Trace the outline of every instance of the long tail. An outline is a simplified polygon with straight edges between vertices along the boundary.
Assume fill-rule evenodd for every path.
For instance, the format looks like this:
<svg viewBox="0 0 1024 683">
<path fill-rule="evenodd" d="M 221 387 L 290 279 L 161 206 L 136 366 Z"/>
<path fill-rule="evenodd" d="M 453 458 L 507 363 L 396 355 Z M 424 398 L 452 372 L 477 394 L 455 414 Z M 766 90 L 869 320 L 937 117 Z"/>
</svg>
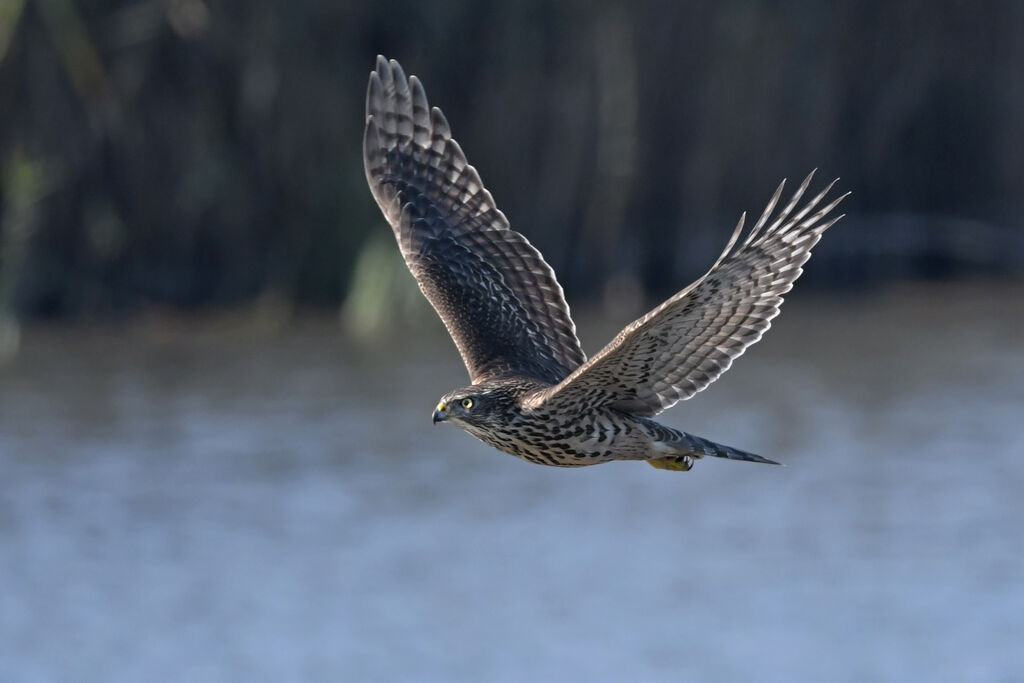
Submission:
<svg viewBox="0 0 1024 683">
<path fill-rule="evenodd" d="M 671 441 L 661 442 L 657 445 L 664 449 L 669 455 L 652 459 L 647 461 L 651 466 L 661 469 L 688 471 L 692 466 L 694 460 L 707 456 L 767 464 L 780 465 L 778 462 L 738 449 L 711 441 L 691 434 L 676 431 Z"/>
</svg>

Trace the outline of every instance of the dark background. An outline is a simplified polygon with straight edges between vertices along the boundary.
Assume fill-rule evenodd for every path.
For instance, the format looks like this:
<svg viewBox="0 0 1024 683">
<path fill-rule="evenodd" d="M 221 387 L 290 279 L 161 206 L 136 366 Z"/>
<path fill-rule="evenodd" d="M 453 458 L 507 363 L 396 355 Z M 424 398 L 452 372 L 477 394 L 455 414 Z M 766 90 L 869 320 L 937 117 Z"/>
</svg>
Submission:
<svg viewBox="0 0 1024 683">
<path fill-rule="evenodd" d="M 541 249 L 558 272 L 571 302 L 600 303 L 612 282 L 652 298 L 676 290 L 711 264 L 742 210 L 758 213 L 781 177 L 796 181 L 814 166 L 855 194 L 843 205 L 849 217 L 823 242 L 802 286 L 872 287 L 896 279 L 1019 274 L 1024 263 L 1022 122 L 1024 118 L 1024 5 L 1014 2 L 720 2 L 716 3 L 502 2 L 153 1 L 4 0 L 0 22 L 0 309 L 24 318 L 122 316 L 158 305 L 180 308 L 236 306 L 268 297 L 286 306 L 332 307 L 361 292 L 356 263 L 391 237 L 366 187 L 361 158 L 365 82 L 377 52 L 396 59 L 424 81 L 431 103 L 443 107 L 458 139 L 513 224 Z"/>
</svg>

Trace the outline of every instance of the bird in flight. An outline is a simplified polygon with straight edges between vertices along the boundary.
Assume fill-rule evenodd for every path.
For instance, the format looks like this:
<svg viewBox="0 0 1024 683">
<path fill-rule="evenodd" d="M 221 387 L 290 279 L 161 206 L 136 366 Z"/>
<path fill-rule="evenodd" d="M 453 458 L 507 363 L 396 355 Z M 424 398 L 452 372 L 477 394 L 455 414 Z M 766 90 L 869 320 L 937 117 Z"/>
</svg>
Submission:
<svg viewBox="0 0 1024 683">
<path fill-rule="evenodd" d="M 433 422 L 450 422 L 497 449 L 537 464 L 566 467 L 585 466 L 617 460 L 640 460 L 662 469 L 686 471 L 703 456 L 776 464 L 765 458 L 671 428 L 651 419 L 664 410 L 706 388 L 764 334 L 822 234 L 842 216 L 827 217 L 847 194 L 823 203 L 835 182 L 801 205 L 813 171 L 776 215 L 783 180 L 753 228 L 744 233 L 745 215 L 741 217 L 723 253 L 706 274 L 625 328 L 589 361 L 582 350 L 562 290 L 551 267 L 523 235 L 513 230 L 457 143 L 441 110 L 430 106 L 419 78 L 407 77 L 399 63 L 380 56 L 369 78 L 364 139 L 364 168 L 371 191 L 391 227 L 403 257 L 420 288 L 444 322 L 468 370 L 471 384 L 444 394 L 433 411 Z"/>
</svg>

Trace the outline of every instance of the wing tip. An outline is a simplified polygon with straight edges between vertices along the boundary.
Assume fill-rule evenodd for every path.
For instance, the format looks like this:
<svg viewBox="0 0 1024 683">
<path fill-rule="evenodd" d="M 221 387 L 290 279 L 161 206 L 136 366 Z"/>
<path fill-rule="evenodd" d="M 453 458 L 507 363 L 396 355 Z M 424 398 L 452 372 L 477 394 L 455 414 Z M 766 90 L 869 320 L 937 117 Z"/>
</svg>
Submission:
<svg viewBox="0 0 1024 683">
<path fill-rule="evenodd" d="M 366 112 L 367 118 L 379 110 L 378 104 L 381 98 L 381 94 L 383 87 L 380 76 L 377 71 L 371 71 L 369 76 L 367 88 L 366 101 Z"/>
</svg>

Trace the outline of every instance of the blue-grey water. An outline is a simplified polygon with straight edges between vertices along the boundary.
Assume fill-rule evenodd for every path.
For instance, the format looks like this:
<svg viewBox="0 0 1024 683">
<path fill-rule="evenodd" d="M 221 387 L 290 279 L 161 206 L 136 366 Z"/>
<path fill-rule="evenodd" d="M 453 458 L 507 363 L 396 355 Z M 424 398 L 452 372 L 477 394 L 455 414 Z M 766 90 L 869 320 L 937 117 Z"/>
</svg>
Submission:
<svg viewBox="0 0 1024 683">
<path fill-rule="evenodd" d="M 466 379 L 453 348 L 435 326 L 379 345 L 356 344 L 328 322 L 301 322 L 272 334 L 160 321 L 121 328 L 28 327 L 19 357 L 0 368 L 0 681 L 523 681 L 527 680 L 762 681 L 1024 681 L 1024 286 L 918 288 L 857 299 L 797 296 L 769 334 L 709 390 L 663 415 L 667 423 L 786 462 L 783 468 L 705 459 L 689 473 L 664 472 L 632 462 L 569 471 L 530 465 L 489 449 L 454 428 L 429 424 L 436 398 Z M 593 353 L 624 318 L 581 327 L 585 347 Z"/>
</svg>

